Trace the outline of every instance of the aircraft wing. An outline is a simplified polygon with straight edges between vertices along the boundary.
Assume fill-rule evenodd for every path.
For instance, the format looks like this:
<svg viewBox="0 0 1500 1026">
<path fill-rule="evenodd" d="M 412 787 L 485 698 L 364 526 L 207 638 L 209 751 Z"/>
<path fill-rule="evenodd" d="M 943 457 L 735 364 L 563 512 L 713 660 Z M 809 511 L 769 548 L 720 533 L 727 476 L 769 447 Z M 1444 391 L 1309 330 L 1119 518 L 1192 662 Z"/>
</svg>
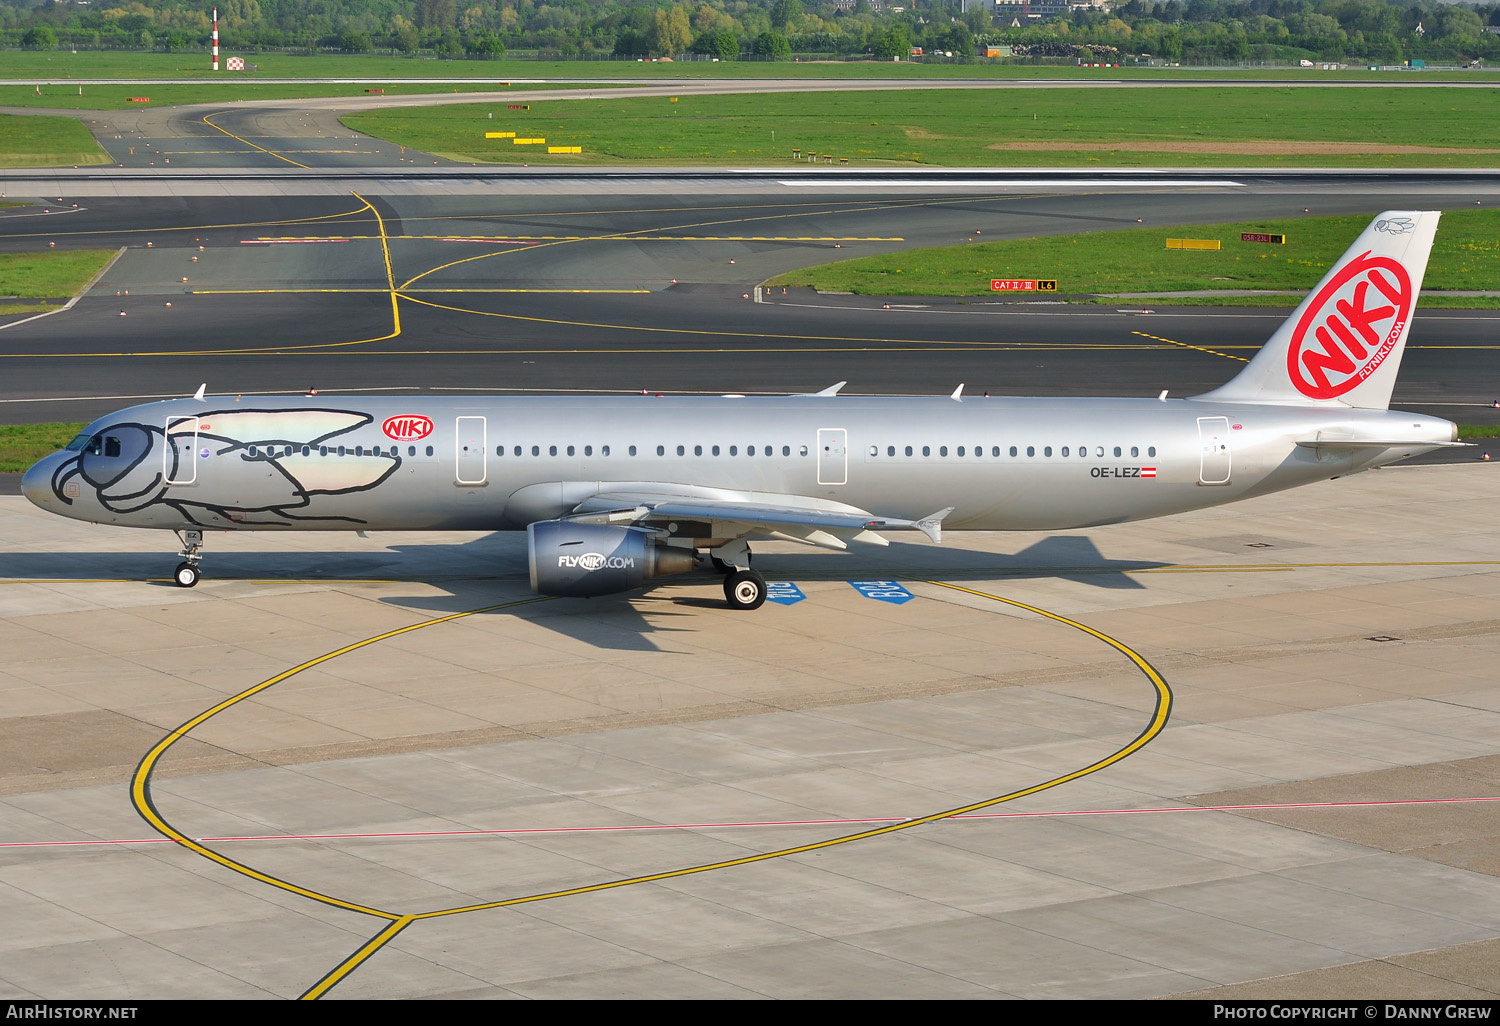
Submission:
<svg viewBox="0 0 1500 1026">
<path fill-rule="evenodd" d="M 737 537 L 754 534 L 793 540 L 835 549 L 846 549 L 848 541 L 885 545 L 889 543 L 879 532 L 897 530 L 919 530 L 935 543 L 941 543 L 941 522 L 953 509 L 947 508 L 918 520 L 883 517 L 849 506 L 831 507 L 817 499 L 791 495 L 757 495 L 738 499 L 633 492 L 600 493 L 579 503 L 570 519 L 655 526 L 683 520 L 710 523 L 714 537 Z"/>
</svg>

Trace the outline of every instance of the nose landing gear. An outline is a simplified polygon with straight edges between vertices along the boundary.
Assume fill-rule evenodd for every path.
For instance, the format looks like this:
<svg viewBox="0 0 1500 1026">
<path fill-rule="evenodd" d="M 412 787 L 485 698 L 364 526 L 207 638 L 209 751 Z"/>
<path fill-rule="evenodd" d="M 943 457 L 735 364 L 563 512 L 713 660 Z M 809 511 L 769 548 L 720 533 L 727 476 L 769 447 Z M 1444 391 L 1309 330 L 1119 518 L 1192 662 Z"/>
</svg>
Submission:
<svg viewBox="0 0 1500 1026">
<path fill-rule="evenodd" d="M 198 564 L 201 560 L 203 534 L 201 530 L 181 530 L 176 532 L 184 547 L 180 554 L 184 561 L 177 566 L 174 572 L 174 579 L 177 585 L 184 588 L 192 588 L 201 579 Z"/>
</svg>

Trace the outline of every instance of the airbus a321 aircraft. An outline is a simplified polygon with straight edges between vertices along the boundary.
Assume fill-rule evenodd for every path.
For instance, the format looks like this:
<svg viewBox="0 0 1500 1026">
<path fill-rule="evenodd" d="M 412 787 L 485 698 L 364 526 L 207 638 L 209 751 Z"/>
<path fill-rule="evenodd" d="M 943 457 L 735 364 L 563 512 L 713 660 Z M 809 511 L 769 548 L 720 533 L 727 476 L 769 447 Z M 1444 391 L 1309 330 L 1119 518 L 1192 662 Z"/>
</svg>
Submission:
<svg viewBox="0 0 1500 1026">
<path fill-rule="evenodd" d="M 849 542 L 887 544 L 885 532 L 916 529 L 937 543 L 943 530 L 1052 530 L 1086 528 L 1212 506 L 1376 467 L 1458 441 L 1454 423 L 1387 409 L 1440 213 L 1400 210 L 1380 214 L 1242 371 L 1226 385 L 1194 398 L 965 398 L 962 389 L 943 397 L 841 397 L 838 384 L 815 394 L 783 397 L 237 397 L 196 396 L 133 407 L 94 422 L 63 451 L 46 457 L 24 474 L 23 491 L 39 507 L 86 522 L 175 530 L 184 543 L 175 581 L 188 588 L 198 581 L 204 533 L 211 530 L 527 530 L 531 587 L 549 595 L 594 596 L 634 589 L 645 581 L 693 570 L 705 554 L 722 574 L 729 606 L 754 610 L 766 600 L 766 582 L 750 565 L 749 539 L 775 537 L 843 550 Z"/>
</svg>

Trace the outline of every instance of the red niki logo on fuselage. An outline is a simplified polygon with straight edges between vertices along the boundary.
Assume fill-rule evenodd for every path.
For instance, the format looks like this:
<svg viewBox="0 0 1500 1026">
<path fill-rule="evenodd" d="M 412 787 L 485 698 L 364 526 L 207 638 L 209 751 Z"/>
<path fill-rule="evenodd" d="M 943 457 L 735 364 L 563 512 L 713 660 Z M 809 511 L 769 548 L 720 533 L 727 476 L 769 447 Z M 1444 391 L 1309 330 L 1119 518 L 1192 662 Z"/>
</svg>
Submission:
<svg viewBox="0 0 1500 1026">
<path fill-rule="evenodd" d="M 1288 369 L 1292 383 L 1302 394 L 1314 399 L 1331 399 L 1345 394 L 1369 377 L 1393 350 L 1405 329 L 1415 299 L 1409 275 L 1402 264 L 1389 256 L 1372 257 L 1368 250 L 1340 270 L 1316 295 L 1295 327 L 1288 354 Z"/>
<path fill-rule="evenodd" d="M 402 415 L 388 418 L 383 423 L 382 430 L 388 437 L 401 441 L 413 441 L 423 439 L 433 432 L 433 423 L 428 417 L 416 415 Z"/>
</svg>

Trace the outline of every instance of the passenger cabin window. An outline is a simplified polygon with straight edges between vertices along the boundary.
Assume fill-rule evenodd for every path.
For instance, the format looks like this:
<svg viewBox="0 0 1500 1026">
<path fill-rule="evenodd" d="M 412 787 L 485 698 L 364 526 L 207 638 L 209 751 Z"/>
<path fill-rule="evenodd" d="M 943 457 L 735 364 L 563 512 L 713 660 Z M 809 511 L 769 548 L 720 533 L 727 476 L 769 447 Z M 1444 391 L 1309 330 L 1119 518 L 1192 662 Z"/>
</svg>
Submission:
<svg viewBox="0 0 1500 1026">
<path fill-rule="evenodd" d="M 430 445 L 425 447 L 425 455 L 430 457 L 434 455 L 434 447 Z M 519 455 L 519 447 L 517 447 L 517 455 Z"/>
</svg>

